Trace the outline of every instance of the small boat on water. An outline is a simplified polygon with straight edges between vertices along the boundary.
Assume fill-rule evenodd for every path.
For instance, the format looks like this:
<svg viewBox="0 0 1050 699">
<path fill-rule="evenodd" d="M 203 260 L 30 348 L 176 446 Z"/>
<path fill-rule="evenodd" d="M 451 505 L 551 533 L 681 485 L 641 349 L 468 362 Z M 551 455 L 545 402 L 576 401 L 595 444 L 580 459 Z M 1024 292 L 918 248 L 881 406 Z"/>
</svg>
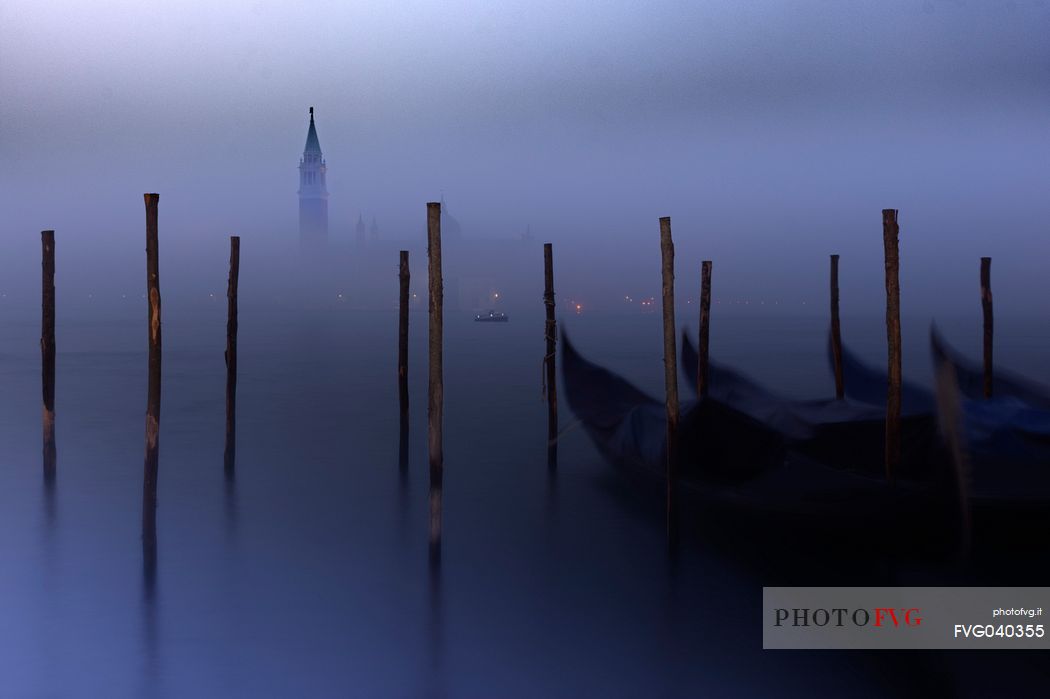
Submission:
<svg viewBox="0 0 1050 699">
<path fill-rule="evenodd" d="M 505 313 L 493 310 L 488 310 L 476 315 L 474 320 L 477 322 L 507 322 L 508 318 Z"/>
</svg>

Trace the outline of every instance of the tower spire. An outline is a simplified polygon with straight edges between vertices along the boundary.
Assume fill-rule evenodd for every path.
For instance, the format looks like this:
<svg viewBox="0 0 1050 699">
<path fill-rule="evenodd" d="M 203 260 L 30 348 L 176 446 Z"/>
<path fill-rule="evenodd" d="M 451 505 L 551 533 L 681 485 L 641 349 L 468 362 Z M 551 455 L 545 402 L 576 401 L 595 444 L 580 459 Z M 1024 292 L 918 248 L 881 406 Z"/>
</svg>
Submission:
<svg viewBox="0 0 1050 699">
<path fill-rule="evenodd" d="M 309 155 L 315 155 L 320 157 L 321 151 L 314 121 L 314 107 L 309 107 L 310 120 L 306 144 L 304 150 L 304 156 Z"/>
<path fill-rule="evenodd" d="M 305 148 L 299 164 L 299 217 L 300 239 L 302 250 L 318 253 L 323 251 L 327 245 L 328 231 L 328 194 L 326 186 L 326 166 L 318 140 L 314 118 L 314 109 L 310 106 L 309 113 L 310 118 Z"/>
</svg>

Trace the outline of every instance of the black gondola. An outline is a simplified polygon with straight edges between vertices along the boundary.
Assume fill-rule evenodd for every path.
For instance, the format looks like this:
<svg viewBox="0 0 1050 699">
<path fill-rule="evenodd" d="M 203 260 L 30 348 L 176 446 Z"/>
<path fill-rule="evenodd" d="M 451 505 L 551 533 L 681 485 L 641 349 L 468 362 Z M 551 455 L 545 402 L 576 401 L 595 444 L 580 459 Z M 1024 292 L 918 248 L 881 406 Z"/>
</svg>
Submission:
<svg viewBox="0 0 1050 699">
<path fill-rule="evenodd" d="M 709 361 L 708 395 L 744 413 L 782 434 L 790 448 L 829 465 L 876 475 L 884 474 L 885 407 L 855 400 L 848 392 L 845 399 L 792 400 L 775 394 L 737 371 Z M 902 462 L 897 477 L 925 481 L 941 477 L 948 467 L 947 454 L 938 436 L 936 417 L 932 409 L 932 396 L 915 386 L 905 385 L 904 390 L 905 403 L 909 406 L 902 419 Z M 681 368 L 694 392 L 697 384 L 697 352 L 687 333 L 682 334 Z M 864 387 L 873 386 L 877 381 L 874 374 L 844 349 L 843 355 L 849 359 L 850 375 L 863 371 Z M 885 402 L 886 382 L 885 377 L 881 381 L 883 406 Z"/>
<path fill-rule="evenodd" d="M 930 483 L 906 482 L 891 488 L 883 478 L 790 454 L 788 438 L 779 430 L 713 395 L 682 405 L 679 433 L 678 466 L 679 483 L 684 494 L 705 510 L 744 516 L 753 524 L 773 518 L 779 524 L 852 527 L 889 532 L 891 528 L 927 515 L 934 494 Z M 562 332 L 562 369 L 566 401 L 600 452 L 611 464 L 641 469 L 659 478 L 665 473 L 666 413 L 663 405 L 621 377 L 584 359 Z"/>
<path fill-rule="evenodd" d="M 1001 474 L 994 469 L 977 468 L 975 478 L 951 459 L 940 442 L 935 413 L 907 418 L 919 435 L 905 433 L 905 450 L 913 456 L 913 467 L 900 473 L 894 485 L 888 484 L 881 467 L 883 426 L 880 408 L 847 401 L 786 401 L 733 371 L 712 366 L 709 396 L 681 406 L 678 471 L 680 491 L 707 515 L 731 515 L 736 526 L 748 528 L 757 536 L 768 535 L 771 526 L 791 531 L 819 529 L 820 536 L 847 536 L 871 542 L 881 537 L 910 537 L 906 546 L 954 541 L 962 521 L 976 525 L 983 540 L 1000 547 L 1003 535 L 1025 545 L 1050 524 L 1050 494 L 1046 487 L 1050 466 L 1015 484 L 1011 470 Z M 562 333 L 562 366 L 566 401 L 604 457 L 614 465 L 639 468 L 660 479 L 665 473 L 666 419 L 664 405 L 619 376 L 584 359 Z M 910 438 L 930 441 L 937 454 L 925 463 Z M 874 469 L 863 457 L 874 454 L 880 467 Z M 686 362 L 695 357 L 687 343 L 683 353 Z"/>
</svg>

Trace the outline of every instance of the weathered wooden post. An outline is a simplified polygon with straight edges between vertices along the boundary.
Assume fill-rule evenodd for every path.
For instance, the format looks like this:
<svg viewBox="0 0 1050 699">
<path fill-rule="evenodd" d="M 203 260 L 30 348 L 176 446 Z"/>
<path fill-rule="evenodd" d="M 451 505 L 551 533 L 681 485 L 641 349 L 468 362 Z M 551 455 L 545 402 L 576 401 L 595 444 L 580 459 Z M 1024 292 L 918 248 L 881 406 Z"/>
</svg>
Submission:
<svg viewBox="0 0 1050 699">
<path fill-rule="evenodd" d="M 399 324 L 398 367 L 399 401 L 399 469 L 403 489 L 407 482 L 408 462 L 408 436 L 409 424 L 408 383 L 408 335 L 410 283 L 409 252 L 401 249 L 399 269 Z"/>
<path fill-rule="evenodd" d="M 238 321 L 238 293 L 240 236 L 230 236 L 230 263 L 227 295 L 228 305 L 227 338 L 225 357 L 227 371 L 226 394 L 226 412 L 224 465 L 228 475 L 235 469 L 236 425 L 237 345 Z"/>
<path fill-rule="evenodd" d="M 711 260 L 704 260 L 701 266 L 701 284 L 700 305 L 698 370 L 697 375 L 697 393 L 701 398 L 707 395 L 709 387 L 709 338 L 712 264 Z"/>
<path fill-rule="evenodd" d="M 398 363 L 399 398 L 400 415 L 402 428 L 407 428 L 408 408 L 408 337 L 410 281 L 409 254 L 408 250 L 400 250 L 399 279 L 400 290 L 399 301 L 399 330 Z"/>
<path fill-rule="evenodd" d="M 990 286 L 990 275 L 991 257 L 982 257 L 980 271 L 981 294 L 983 317 L 983 392 L 986 399 L 992 397 L 993 391 L 993 309 L 992 294 Z"/>
<path fill-rule="evenodd" d="M 898 211 L 894 209 L 883 209 L 883 228 L 885 263 L 885 280 L 887 299 L 886 319 L 888 344 L 888 371 L 887 414 L 885 430 L 885 461 L 887 478 L 892 484 L 901 458 L 901 393 L 902 371 L 900 313 L 899 264 L 899 238 Z"/>
<path fill-rule="evenodd" d="M 839 303 L 838 266 L 840 256 L 834 253 L 830 257 L 830 293 L 831 315 L 831 346 L 833 359 L 836 399 L 844 399 L 844 384 Z"/>
<path fill-rule="evenodd" d="M 553 469 L 557 464 L 557 434 L 558 430 L 556 372 L 556 336 L 555 297 L 554 292 L 552 243 L 545 243 L 543 248 L 544 258 L 544 274 L 545 284 L 544 288 L 545 322 L 545 355 L 544 359 L 545 371 L 544 385 L 548 409 L 548 445 L 547 454 L 548 468 Z"/>
<path fill-rule="evenodd" d="M 56 359 L 55 330 L 55 239 L 53 230 L 41 231 L 42 251 L 42 323 L 40 344 L 42 360 L 42 389 L 43 407 L 42 416 L 43 438 L 43 464 L 45 480 L 51 481 L 55 477 L 57 457 L 55 434 L 55 381 Z"/>
<path fill-rule="evenodd" d="M 666 476 L 667 496 L 666 500 L 667 528 L 669 536 L 675 533 L 677 520 L 676 503 L 677 451 L 677 431 L 679 416 L 678 389 L 677 385 L 676 332 L 674 304 L 674 247 L 672 238 L 670 217 L 663 217 L 659 219 L 660 226 L 662 267 L 662 293 L 665 383 L 667 423 L 666 452 Z"/>
<path fill-rule="evenodd" d="M 441 203 L 431 202 L 427 206 L 429 279 L 429 380 L 428 403 L 428 433 L 430 476 L 430 554 L 432 562 L 440 559 L 441 543 L 441 515 L 443 476 L 443 446 L 442 442 L 443 412 L 443 341 L 442 334 L 443 288 L 441 268 Z"/>
<path fill-rule="evenodd" d="M 161 299 L 159 285 L 158 210 L 159 193 L 146 193 L 144 197 L 146 212 L 147 295 L 148 303 L 148 389 L 146 419 L 146 443 L 144 467 L 143 510 L 143 539 L 144 555 L 147 566 L 155 565 L 156 547 L 156 498 L 157 490 L 161 393 Z"/>
</svg>

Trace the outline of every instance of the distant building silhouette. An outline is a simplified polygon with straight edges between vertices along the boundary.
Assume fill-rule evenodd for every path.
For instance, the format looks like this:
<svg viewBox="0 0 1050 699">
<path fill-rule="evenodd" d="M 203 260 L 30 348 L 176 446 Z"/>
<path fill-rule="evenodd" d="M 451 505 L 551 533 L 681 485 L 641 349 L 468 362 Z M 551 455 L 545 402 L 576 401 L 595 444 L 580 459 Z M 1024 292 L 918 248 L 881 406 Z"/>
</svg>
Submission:
<svg viewBox="0 0 1050 699">
<path fill-rule="evenodd" d="M 326 185 L 326 166 L 319 143 L 314 120 L 313 107 L 310 107 L 310 120 L 305 148 L 299 164 L 299 226 L 300 246 L 302 253 L 310 255 L 322 255 L 328 250 L 328 193 Z"/>
<path fill-rule="evenodd" d="M 356 244 L 358 252 L 364 252 L 366 242 L 365 233 L 366 229 L 362 214 L 359 214 L 356 226 Z"/>
<path fill-rule="evenodd" d="M 426 309 L 427 251 L 426 219 L 422 201 L 418 207 L 419 233 L 415 235 L 394 229 L 380 230 L 376 215 L 370 212 L 370 226 L 360 210 L 352 233 L 339 223 L 330 236 L 325 160 L 320 146 L 312 106 L 306 144 L 299 165 L 299 238 L 301 253 L 296 281 L 305 298 L 343 304 L 359 308 L 396 308 L 399 250 L 410 250 L 413 282 L 412 308 Z M 441 228 L 443 247 L 443 275 L 445 305 L 449 311 L 509 308 L 516 303 L 524 305 L 542 294 L 542 250 L 531 238 L 531 231 L 510 238 L 470 235 L 451 212 L 441 194 Z"/>
</svg>

